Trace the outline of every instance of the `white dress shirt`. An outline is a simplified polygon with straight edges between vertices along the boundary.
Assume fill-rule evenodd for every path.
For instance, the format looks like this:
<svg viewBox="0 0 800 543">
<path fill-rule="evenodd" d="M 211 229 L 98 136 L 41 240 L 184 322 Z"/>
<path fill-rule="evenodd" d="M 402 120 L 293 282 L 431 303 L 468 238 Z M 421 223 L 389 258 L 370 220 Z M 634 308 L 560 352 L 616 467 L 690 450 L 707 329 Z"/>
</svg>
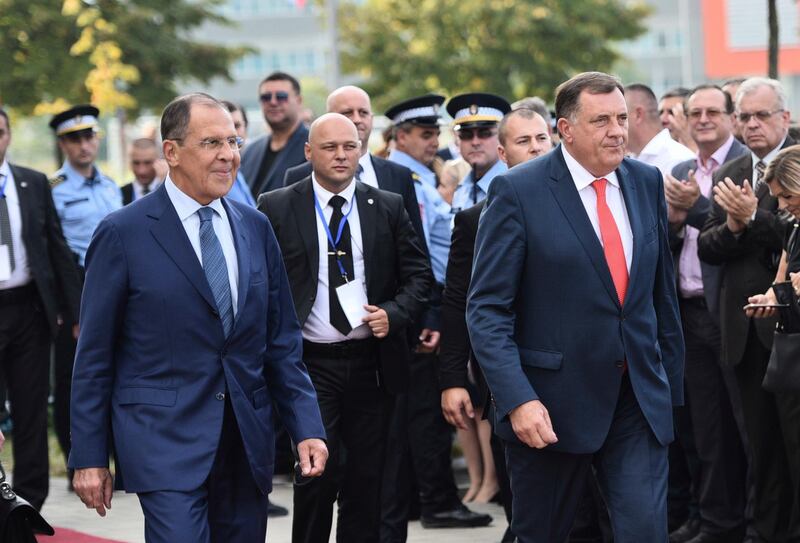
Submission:
<svg viewBox="0 0 800 543">
<path fill-rule="evenodd" d="M 608 181 L 606 189 L 606 202 L 615 220 L 621 239 L 628 269 L 630 273 L 633 250 L 633 236 L 619 181 L 614 171 L 603 177 Z M 569 154 L 566 148 L 563 144 L 561 148 L 569 171 L 577 189 L 589 219 L 601 244 L 603 243 L 600 228 L 597 209 L 597 194 L 591 183 L 598 179 L 589 172 Z"/>
<path fill-rule="evenodd" d="M 359 162 L 363 169 L 359 180 L 362 182 L 375 188 L 379 188 L 377 177 L 375 172 L 370 153 L 368 152 L 360 157 Z"/>
<path fill-rule="evenodd" d="M 144 189 L 144 185 L 134 178 L 132 181 L 133 193 L 133 201 L 138 200 L 144 196 L 145 196 Z M 155 177 L 148 186 L 148 193 L 152 192 L 160 186 L 163 181 Z"/>
<path fill-rule="evenodd" d="M 749 180 L 751 187 L 754 191 L 758 188 L 756 187 L 757 173 L 756 164 L 760 161 L 764 162 L 765 166 L 769 166 L 770 163 L 782 149 L 786 138 L 785 136 L 778 145 L 762 158 L 760 158 L 751 151 L 752 165 L 752 173 Z M 753 215 L 753 220 L 755 217 L 755 212 Z"/>
<path fill-rule="evenodd" d="M 330 343 L 344 341 L 351 339 L 365 339 L 372 336 L 369 326 L 365 324 L 356 327 L 346 336 L 342 334 L 330 323 L 330 307 L 328 277 L 328 240 L 325 227 L 330 223 L 334 208 L 328 203 L 335 194 L 324 189 L 316 180 L 314 173 L 311 174 L 313 190 L 325 218 L 324 224 L 315 208 L 314 215 L 316 220 L 319 257 L 319 265 L 316 297 L 310 313 L 303 326 L 302 333 L 305 340 L 317 343 Z M 342 208 L 343 215 L 349 214 L 347 222 L 350 230 L 354 277 L 352 281 L 360 281 L 366 290 L 365 279 L 365 268 L 361 226 L 355 198 L 356 183 L 352 182 L 338 194 L 346 200 Z M 337 234 L 332 232 L 333 237 Z"/>
<path fill-rule="evenodd" d="M 226 211 L 220 199 L 215 199 L 207 205 L 215 211 L 212 220 L 212 226 L 221 246 L 226 262 L 231 293 L 233 310 L 233 315 L 236 316 L 238 309 L 238 283 L 239 277 L 237 256 L 232 231 Z M 164 183 L 169 198 L 183 226 L 194 251 L 202 268 L 202 256 L 199 230 L 200 226 L 200 218 L 197 211 L 204 206 L 178 188 L 168 175 Z"/>
<path fill-rule="evenodd" d="M 663 176 L 670 174 L 675 166 L 682 162 L 695 158 L 695 153 L 682 144 L 674 140 L 671 136 L 668 129 L 665 128 L 649 141 L 638 155 L 634 157 L 638 160 L 647 164 L 657 167 L 661 172 Z"/>
<path fill-rule="evenodd" d="M 0 290 L 8 289 L 23 286 L 30 282 L 31 278 L 27 254 L 22 235 L 22 220 L 20 204 L 16 185 L 8 163 L 5 159 L 0 166 L 0 187 L 5 183 L 5 197 L 7 201 L 11 233 L 11 243 L 13 248 L 15 267 L 7 281 L 0 281 Z M 7 240 L 0 240 L 1 244 L 8 244 Z"/>
</svg>

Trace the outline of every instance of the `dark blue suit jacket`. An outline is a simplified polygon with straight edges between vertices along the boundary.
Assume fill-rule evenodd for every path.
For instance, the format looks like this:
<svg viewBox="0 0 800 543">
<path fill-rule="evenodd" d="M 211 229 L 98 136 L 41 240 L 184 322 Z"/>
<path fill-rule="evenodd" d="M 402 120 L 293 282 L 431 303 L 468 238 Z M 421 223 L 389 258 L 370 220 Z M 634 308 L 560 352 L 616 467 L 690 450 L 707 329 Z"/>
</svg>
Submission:
<svg viewBox="0 0 800 543">
<path fill-rule="evenodd" d="M 300 164 L 306 161 L 304 150 L 304 146 L 308 139 L 309 132 L 307 127 L 301 123 L 275 158 L 269 170 L 265 179 L 257 179 L 264 155 L 271 140 L 271 135 L 267 135 L 253 141 L 243 148 L 241 162 L 241 172 L 251 189 L 253 196 L 257 199 L 260 194 L 283 187 L 284 176 L 287 169 Z"/>
<path fill-rule="evenodd" d="M 159 490 L 188 491 L 198 488 L 207 479 L 214 461 L 222 425 L 225 401 L 220 401 L 222 391 L 230 398 L 255 481 L 263 492 L 271 490 L 274 452 L 273 401 L 293 441 L 325 436 L 315 392 L 302 361 L 302 340 L 280 251 L 268 220 L 255 209 L 223 198 L 234 237 L 239 271 L 238 309 L 233 330 L 227 340 L 203 269 L 163 185 L 155 192 L 106 217 L 97 228 L 87 254 L 86 279 L 81 308 L 81 326 L 73 377 L 71 415 L 72 448 L 69 463 L 70 468 L 106 466 L 112 437 L 127 492 L 145 492 Z"/>
<path fill-rule="evenodd" d="M 506 415 L 517 406 L 539 398 L 547 408 L 559 441 L 547 449 L 575 453 L 594 453 L 603 445 L 613 418 L 626 361 L 636 398 L 657 439 L 664 445 L 673 439 L 672 406 L 682 404 L 684 351 L 668 237 L 666 207 L 661 175 L 656 168 L 626 158 L 617 170 L 633 234 L 633 258 L 624 306 L 620 305 L 602 249 L 559 148 L 553 152 L 519 166 L 494 179 L 479 226 L 467 314 L 471 343 L 486 377 L 496 405 L 496 431 L 504 440 L 517 440 Z"/>
</svg>

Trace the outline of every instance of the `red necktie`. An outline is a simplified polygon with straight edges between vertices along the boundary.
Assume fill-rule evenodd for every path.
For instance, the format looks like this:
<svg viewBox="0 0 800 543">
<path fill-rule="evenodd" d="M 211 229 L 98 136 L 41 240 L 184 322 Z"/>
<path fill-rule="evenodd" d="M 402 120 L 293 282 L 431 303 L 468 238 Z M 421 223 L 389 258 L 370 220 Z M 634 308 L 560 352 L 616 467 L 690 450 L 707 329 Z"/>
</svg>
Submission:
<svg viewBox="0 0 800 543">
<path fill-rule="evenodd" d="M 621 304 L 624 303 L 629 278 L 626 259 L 620 234 L 617 225 L 606 200 L 606 193 L 607 179 L 601 178 L 592 182 L 592 186 L 597 194 L 597 209 L 599 225 L 605 257 Z"/>
</svg>

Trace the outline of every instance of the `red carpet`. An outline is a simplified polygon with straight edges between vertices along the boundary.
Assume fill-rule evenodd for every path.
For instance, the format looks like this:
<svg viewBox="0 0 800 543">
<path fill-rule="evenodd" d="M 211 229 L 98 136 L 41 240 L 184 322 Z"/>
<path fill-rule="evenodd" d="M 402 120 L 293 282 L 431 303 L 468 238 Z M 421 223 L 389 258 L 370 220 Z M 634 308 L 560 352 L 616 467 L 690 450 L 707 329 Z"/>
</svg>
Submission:
<svg viewBox="0 0 800 543">
<path fill-rule="evenodd" d="M 55 536 L 37 536 L 37 541 L 40 543 L 126 543 L 121 541 L 97 537 L 65 528 L 55 527 Z"/>
</svg>

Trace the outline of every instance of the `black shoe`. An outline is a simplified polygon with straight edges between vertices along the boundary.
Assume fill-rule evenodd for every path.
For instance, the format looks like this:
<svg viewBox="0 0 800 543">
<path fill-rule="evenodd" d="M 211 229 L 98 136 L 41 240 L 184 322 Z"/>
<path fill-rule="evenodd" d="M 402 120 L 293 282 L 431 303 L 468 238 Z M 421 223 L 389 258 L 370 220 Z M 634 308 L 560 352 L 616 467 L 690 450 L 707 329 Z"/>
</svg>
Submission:
<svg viewBox="0 0 800 543">
<path fill-rule="evenodd" d="M 273 503 L 269 500 L 267 509 L 268 515 L 270 518 L 287 516 L 289 513 L 288 509 Z"/>
<path fill-rule="evenodd" d="M 510 525 L 505 531 L 500 543 L 517 543 L 518 541 L 516 537 L 513 533 L 512 533 Z"/>
<path fill-rule="evenodd" d="M 486 526 L 492 522 L 492 516 L 474 512 L 462 505 L 453 510 L 441 512 L 429 515 L 422 515 L 420 519 L 421 523 L 424 528 L 455 528 L 478 527 Z"/>
<path fill-rule="evenodd" d="M 701 520 L 698 518 L 690 518 L 678 528 L 669 534 L 669 543 L 684 543 L 692 539 L 700 533 Z"/>
</svg>

